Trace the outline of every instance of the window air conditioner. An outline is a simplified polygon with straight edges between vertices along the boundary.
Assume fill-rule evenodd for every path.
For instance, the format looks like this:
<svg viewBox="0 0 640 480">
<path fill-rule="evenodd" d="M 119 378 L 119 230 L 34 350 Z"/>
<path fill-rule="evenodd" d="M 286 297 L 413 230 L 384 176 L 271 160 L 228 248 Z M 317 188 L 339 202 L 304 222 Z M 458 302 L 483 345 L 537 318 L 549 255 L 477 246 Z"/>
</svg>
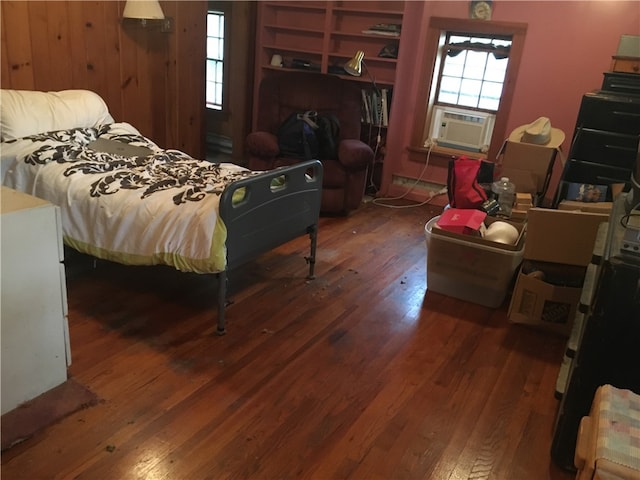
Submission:
<svg viewBox="0 0 640 480">
<path fill-rule="evenodd" d="M 435 106 L 432 124 L 431 137 L 441 146 L 477 152 L 486 152 L 489 146 L 496 115 L 488 113 L 447 107 Z"/>
</svg>

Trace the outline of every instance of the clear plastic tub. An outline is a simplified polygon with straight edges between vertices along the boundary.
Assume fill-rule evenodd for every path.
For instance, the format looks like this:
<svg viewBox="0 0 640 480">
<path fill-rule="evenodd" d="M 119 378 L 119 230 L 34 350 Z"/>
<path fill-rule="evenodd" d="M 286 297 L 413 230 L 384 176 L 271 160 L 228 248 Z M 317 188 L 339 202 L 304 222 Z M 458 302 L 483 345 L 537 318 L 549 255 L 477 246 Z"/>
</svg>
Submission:
<svg viewBox="0 0 640 480">
<path fill-rule="evenodd" d="M 518 250 L 510 250 L 471 242 L 464 239 L 462 235 L 458 237 L 444 236 L 432 233 L 432 229 L 440 217 L 437 216 L 427 222 L 425 229 L 427 256 L 426 267 L 427 289 L 439 293 L 493 308 L 501 307 L 511 284 L 515 273 L 523 258 L 524 250 L 524 241 Z"/>
</svg>

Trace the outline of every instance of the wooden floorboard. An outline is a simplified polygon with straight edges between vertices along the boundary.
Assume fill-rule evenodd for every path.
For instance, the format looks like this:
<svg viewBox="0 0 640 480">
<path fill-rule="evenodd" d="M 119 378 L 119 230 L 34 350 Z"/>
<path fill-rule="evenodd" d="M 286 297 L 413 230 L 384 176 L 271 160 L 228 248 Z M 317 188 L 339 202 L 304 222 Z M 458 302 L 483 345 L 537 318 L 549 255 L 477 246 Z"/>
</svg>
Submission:
<svg viewBox="0 0 640 480">
<path fill-rule="evenodd" d="M 2 454 L 1 474 L 4 479 L 356 479 L 455 479 L 564 480 L 574 476 L 553 466 L 549 452 L 557 406 L 553 393 L 566 339 L 507 321 L 507 302 L 496 310 L 427 291 L 424 224 L 439 211 L 434 208 L 388 209 L 369 203 L 348 217 L 321 218 L 315 281 L 305 279 L 309 239 L 299 238 L 231 272 L 227 336 L 215 336 L 216 277 L 182 273 L 161 267 L 126 267 L 71 254 L 67 261 L 69 320 L 73 363 L 68 373 L 99 396 L 99 404 L 74 414 Z"/>
</svg>

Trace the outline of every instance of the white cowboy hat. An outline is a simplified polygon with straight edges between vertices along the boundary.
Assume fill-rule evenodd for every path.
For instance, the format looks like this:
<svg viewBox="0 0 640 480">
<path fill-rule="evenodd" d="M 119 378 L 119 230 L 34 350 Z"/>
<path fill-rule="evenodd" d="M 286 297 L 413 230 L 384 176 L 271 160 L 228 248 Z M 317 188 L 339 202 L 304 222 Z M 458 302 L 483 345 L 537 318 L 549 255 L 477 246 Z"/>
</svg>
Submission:
<svg viewBox="0 0 640 480">
<path fill-rule="evenodd" d="M 565 133 L 561 130 L 556 128 L 552 128 L 549 118 L 545 117 L 540 117 L 532 123 L 520 126 L 513 130 L 509 136 L 508 140 L 514 142 L 528 143 L 551 148 L 558 148 L 563 142 L 565 138 Z"/>
</svg>

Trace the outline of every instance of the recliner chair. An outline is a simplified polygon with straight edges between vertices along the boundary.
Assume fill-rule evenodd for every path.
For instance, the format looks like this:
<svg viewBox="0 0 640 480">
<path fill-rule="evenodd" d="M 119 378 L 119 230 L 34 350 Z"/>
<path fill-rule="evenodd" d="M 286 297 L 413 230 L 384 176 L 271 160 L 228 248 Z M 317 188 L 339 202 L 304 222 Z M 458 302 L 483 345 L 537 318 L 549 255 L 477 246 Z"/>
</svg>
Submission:
<svg viewBox="0 0 640 480">
<path fill-rule="evenodd" d="M 373 151 L 369 146 L 360 140 L 361 120 L 361 89 L 357 84 L 332 75 L 306 72 L 278 72 L 264 78 L 260 85 L 259 92 L 257 120 L 257 130 L 247 136 L 246 143 L 249 159 L 248 167 L 253 170 L 265 170 L 300 162 L 303 158 L 284 157 L 280 153 L 276 134 L 283 121 L 293 112 L 317 111 L 319 115 L 334 114 L 340 122 L 340 133 L 337 158 L 327 159 L 320 159 L 323 165 L 323 188 L 321 209 L 323 213 L 346 214 L 358 207 L 362 201 L 366 185 L 368 168 L 373 164 Z"/>
</svg>

